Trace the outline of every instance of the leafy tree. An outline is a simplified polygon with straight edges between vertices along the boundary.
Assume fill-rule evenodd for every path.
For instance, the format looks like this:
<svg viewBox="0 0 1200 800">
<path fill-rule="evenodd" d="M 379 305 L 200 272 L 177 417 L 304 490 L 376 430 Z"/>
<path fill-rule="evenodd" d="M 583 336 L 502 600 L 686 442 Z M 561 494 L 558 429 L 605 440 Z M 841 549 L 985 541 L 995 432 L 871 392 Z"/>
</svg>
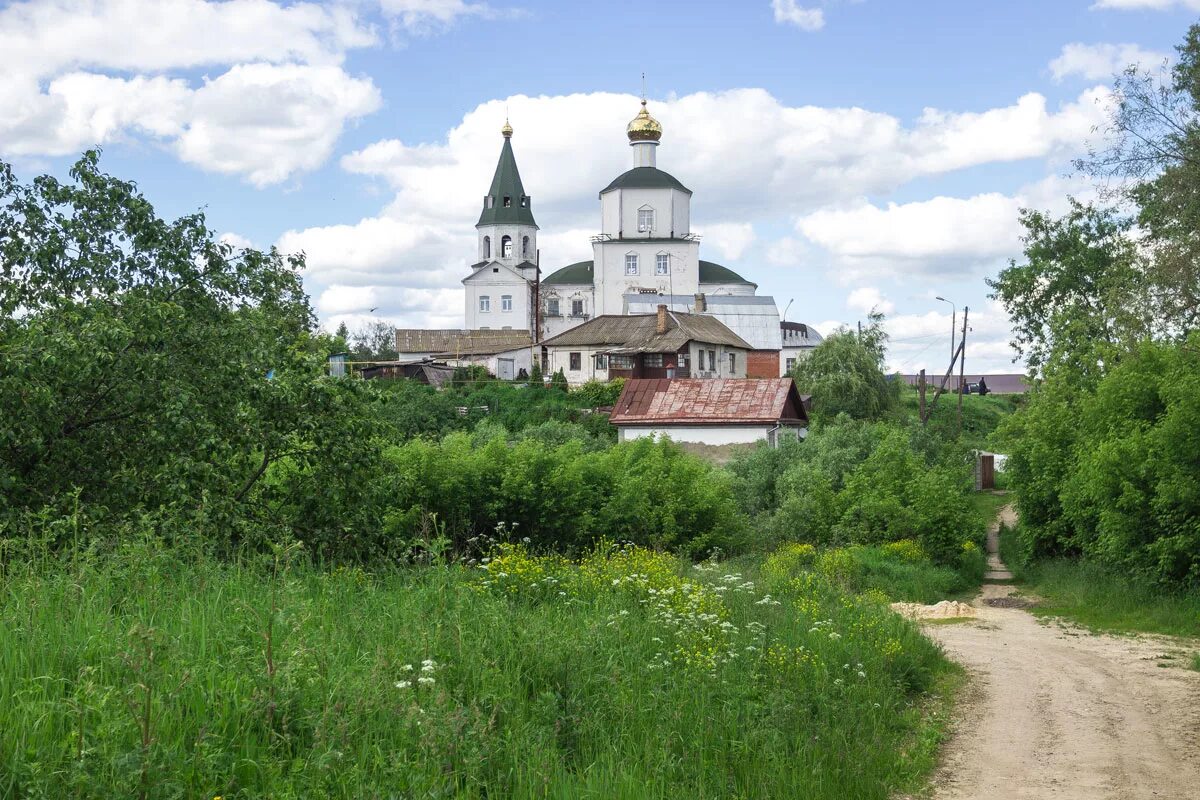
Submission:
<svg viewBox="0 0 1200 800">
<path fill-rule="evenodd" d="M 88 152 L 72 167 L 68 183 L 45 175 L 23 185 L 8 165 L 0 163 L 0 514 L 35 510 L 77 497 L 94 516 L 128 516 L 170 508 L 202 516 L 250 514 L 264 473 L 282 458 L 309 467 L 319 459 L 350 468 L 361 462 L 360 437 L 353 435 L 361 392 L 349 382 L 323 378 L 325 354 L 313 339 L 313 316 L 299 278 L 303 258 L 232 247 L 216 240 L 199 212 L 171 222 L 160 219 L 134 185 L 100 172 L 98 152 Z M 324 474 L 329 490 L 344 484 Z"/>
<path fill-rule="evenodd" d="M 381 320 L 377 320 L 356 329 L 348 340 L 352 346 L 355 360 L 364 361 L 382 361 L 397 360 L 395 328 L 389 323 Z"/>
<path fill-rule="evenodd" d="M 1132 200 L 1138 206 L 1137 221 L 1143 233 L 1143 243 L 1150 254 L 1147 276 L 1157 318 L 1165 330 L 1179 334 L 1196 328 L 1200 322 L 1200 239 L 1195 232 L 1200 229 L 1200 109 L 1200 25 L 1193 24 L 1177 49 L 1178 58 L 1174 66 L 1131 66 L 1115 81 L 1115 107 L 1105 128 L 1104 145 L 1076 163 L 1081 170 L 1106 182 L 1110 191 Z"/>
<path fill-rule="evenodd" d="M 1079 376 L 1094 376 L 1099 366 L 1149 331 L 1143 264 L 1134 242 L 1127 235 L 1131 220 L 1119 217 L 1114 210 L 1082 205 L 1072 200 L 1070 213 L 1057 220 L 1040 211 L 1021 210 L 1021 221 L 1024 226 L 1025 263 L 1012 262 L 996 279 L 987 280 L 993 297 L 1003 304 L 1014 326 L 1013 348 L 1037 374 L 1053 359 Z"/>
<path fill-rule="evenodd" d="M 882 325 L 883 315 L 872 314 L 869 325 L 860 334 L 846 330 L 837 331 L 824 339 L 809 356 L 798 363 L 791 374 L 800 392 L 812 396 L 813 417 L 817 420 L 831 420 L 841 413 L 855 419 L 881 419 L 897 407 L 899 398 L 898 385 L 890 381 L 883 371 L 887 337 Z"/>
</svg>

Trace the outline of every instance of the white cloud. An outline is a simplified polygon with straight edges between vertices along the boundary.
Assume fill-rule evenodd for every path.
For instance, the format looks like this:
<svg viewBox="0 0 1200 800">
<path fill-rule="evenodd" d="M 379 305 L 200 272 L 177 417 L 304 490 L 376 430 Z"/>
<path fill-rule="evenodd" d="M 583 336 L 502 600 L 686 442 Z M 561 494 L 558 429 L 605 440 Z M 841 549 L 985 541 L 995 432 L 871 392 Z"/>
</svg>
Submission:
<svg viewBox="0 0 1200 800">
<path fill-rule="evenodd" d="M 369 46 L 378 41 L 372 29 L 353 15 L 350 6 L 242 0 L 207 2 L 200 0 L 55 0 L 12 4 L 0 13 L 0 153 L 14 155 L 66 155 L 91 146 L 146 137 L 204 170 L 242 176 L 257 186 L 280 182 L 325 162 L 347 124 L 377 109 L 382 101 L 371 79 L 348 75 L 340 65 L 348 49 Z M 215 66 L 229 67 L 197 81 L 178 72 Z"/>
<path fill-rule="evenodd" d="M 1080 180 L 1051 177 L 1022 188 L 1013 196 L 990 192 L 966 198 L 938 196 L 927 200 L 879 206 L 863 201 L 845 207 L 823 209 L 797 218 L 796 229 L 833 256 L 843 280 L 896 273 L 913 274 L 970 275 L 1020 254 L 1022 229 L 1018 216 L 1020 208 L 1038 208 L 1061 214 L 1069 194 L 1085 202 L 1094 197 L 1095 188 Z"/>
<path fill-rule="evenodd" d="M 384 14 L 398 21 L 404 28 L 413 33 L 421 34 L 448 27 L 463 18 L 473 17 L 492 18 L 498 13 L 486 3 L 471 3 L 464 0 L 380 0 L 380 5 Z"/>
<path fill-rule="evenodd" d="M 974 263 L 990 261 L 1012 253 L 1019 244 L 1020 228 L 1017 216 L 1021 204 L 1018 199 L 994 192 L 964 199 L 938 196 L 929 200 L 880 207 L 865 202 L 852 208 L 821 210 L 797 219 L 797 229 L 813 242 L 822 246 L 845 264 L 866 272 L 876 265 L 887 270 L 897 268 L 897 262 L 906 262 L 902 271 L 941 272 L 961 269 L 964 259 Z"/>
<path fill-rule="evenodd" d="M 846 300 L 846 306 L 852 310 L 865 314 L 875 311 L 885 314 L 891 314 L 895 309 L 895 304 L 883 297 L 879 289 L 874 287 L 860 287 L 851 291 Z"/>
<path fill-rule="evenodd" d="M 757 239 L 752 223 L 719 223 L 705 226 L 695 227 L 695 232 L 700 234 L 703 238 L 705 247 L 715 249 L 722 258 L 732 260 L 738 260 Z"/>
<path fill-rule="evenodd" d="M 772 0 L 772 5 L 775 22 L 782 24 L 790 24 L 806 31 L 815 31 L 821 29 L 824 25 L 824 19 L 823 10 L 816 8 L 808 8 L 799 6 L 795 0 Z"/>
<path fill-rule="evenodd" d="M 890 316 L 884 325 L 890 337 L 888 347 L 888 370 L 915 374 L 924 368 L 931 382 L 938 382 L 949 366 L 951 354 L 950 344 L 951 314 L 931 310 L 925 313 Z M 1003 307 L 994 301 L 989 301 L 980 307 L 971 309 L 968 316 L 969 326 L 964 370 L 968 373 L 1023 372 L 1023 365 L 1011 363 L 1013 352 L 1008 344 L 1011 331 L 1010 323 Z M 962 310 L 960 306 L 957 311 L 955 331 L 956 340 L 961 336 Z"/>
<path fill-rule="evenodd" d="M 1168 10 L 1178 7 L 1194 10 L 1200 10 L 1200 0 L 1097 0 L 1091 9 L 1138 10 Z"/>
<path fill-rule="evenodd" d="M 1077 75 L 1089 80 L 1107 80 L 1120 73 L 1133 63 L 1147 66 L 1160 65 L 1170 57 L 1166 54 L 1142 49 L 1136 44 L 1095 44 L 1071 43 L 1064 46 L 1059 56 L 1048 63 L 1052 76 L 1058 82 L 1069 76 Z"/>
</svg>

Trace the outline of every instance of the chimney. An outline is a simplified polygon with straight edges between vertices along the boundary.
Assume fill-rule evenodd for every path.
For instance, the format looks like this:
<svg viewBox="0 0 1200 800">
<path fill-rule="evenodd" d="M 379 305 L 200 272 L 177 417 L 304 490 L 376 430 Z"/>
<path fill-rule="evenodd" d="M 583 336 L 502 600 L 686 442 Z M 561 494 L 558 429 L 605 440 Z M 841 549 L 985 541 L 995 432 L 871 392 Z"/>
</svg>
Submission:
<svg viewBox="0 0 1200 800">
<path fill-rule="evenodd" d="M 705 294 L 701 293 L 694 294 L 694 309 L 696 313 L 704 313 L 707 311 L 706 298 Z"/>
<path fill-rule="evenodd" d="M 659 304 L 657 308 L 656 335 L 664 335 L 667 331 L 667 305 L 663 304 Z"/>
</svg>

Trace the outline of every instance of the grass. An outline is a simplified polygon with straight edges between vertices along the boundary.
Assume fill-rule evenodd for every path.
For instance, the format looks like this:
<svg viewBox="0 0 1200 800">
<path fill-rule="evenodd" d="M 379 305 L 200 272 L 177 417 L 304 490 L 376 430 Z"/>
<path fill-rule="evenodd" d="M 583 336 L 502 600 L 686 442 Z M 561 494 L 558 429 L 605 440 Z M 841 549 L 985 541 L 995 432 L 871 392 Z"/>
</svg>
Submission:
<svg viewBox="0 0 1200 800">
<path fill-rule="evenodd" d="M 1023 400 L 1020 395 L 1000 395 L 990 394 L 985 396 L 973 395 L 963 395 L 962 443 L 971 448 L 985 450 L 1000 444 L 992 441 L 992 433 L 1003 419 L 1015 411 Z M 957 428 L 957 396 L 949 391 L 944 393 L 930 413 L 928 425 L 935 430 L 939 430 L 952 437 Z M 919 395 L 915 388 L 904 387 L 901 395 L 902 407 L 915 419 L 919 411 Z M 927 399 L 932 400 L 936 385 L 927 389 Z M 941 380 L 939 376 L 933 380 Z"/>
<path fill-rule="evenodd" d="M 729 571 L 721 563 L 693 566 L 642 549 L 604 550 L 578 563 L 510 549 L 486 565 L 384 570 L 315 570 L 288 547 L 264 563 L 225 563 L 134 541 L 106 557 L 13 567 L 0 581 L 0 797 L 167 797 L 756 798 L 884 798 L 917 788 L 933 764 L 955 671 L 914 625 L 889 612 L 880 598 L 839 589 L 840 555 L 811 568 Z"/>
<path fill-rule="evenodd" d="M 1015 501 L 1015 497 L 1010 494 L 998 494 L 991 492 L 973 492 L 970 496 L 971 507 L 989 524 L 1004 506 Z"/>
<path fill-rule="evenodd" d="M 1069 559 L 1057 559 L 1028 564 L 1021 563 L 1016 534 L 1006 529 L 1001 535 L 1001 557 L 1014 572 L 1021 588 L 1041 598 L 1032 610 L 1036 615 L 1064 617 L 1093 630 L 1115 632 L 1140 632 L 1200 638 L 1200 594 L 1174 594 L 1157 591 L 1134 582 L 1108 568 L 1084 561 Z"/>
</svg>

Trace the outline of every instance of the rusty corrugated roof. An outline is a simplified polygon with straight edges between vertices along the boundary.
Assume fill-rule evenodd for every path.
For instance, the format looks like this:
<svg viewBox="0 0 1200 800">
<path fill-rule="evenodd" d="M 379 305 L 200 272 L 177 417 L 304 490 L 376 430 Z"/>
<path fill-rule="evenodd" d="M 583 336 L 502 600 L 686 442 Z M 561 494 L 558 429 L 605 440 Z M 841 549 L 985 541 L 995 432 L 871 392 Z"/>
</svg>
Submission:
<svg viewBox="0 0 1200 800">
<path fill-rule="evenodd" d="M 807 422 L 803 402 L 790 377 L 766 379 L 628 379 L 609 420 L 615 425 L 641 423 L 670 424 L 771 424 L 779 422 Z"/>
</svg>

